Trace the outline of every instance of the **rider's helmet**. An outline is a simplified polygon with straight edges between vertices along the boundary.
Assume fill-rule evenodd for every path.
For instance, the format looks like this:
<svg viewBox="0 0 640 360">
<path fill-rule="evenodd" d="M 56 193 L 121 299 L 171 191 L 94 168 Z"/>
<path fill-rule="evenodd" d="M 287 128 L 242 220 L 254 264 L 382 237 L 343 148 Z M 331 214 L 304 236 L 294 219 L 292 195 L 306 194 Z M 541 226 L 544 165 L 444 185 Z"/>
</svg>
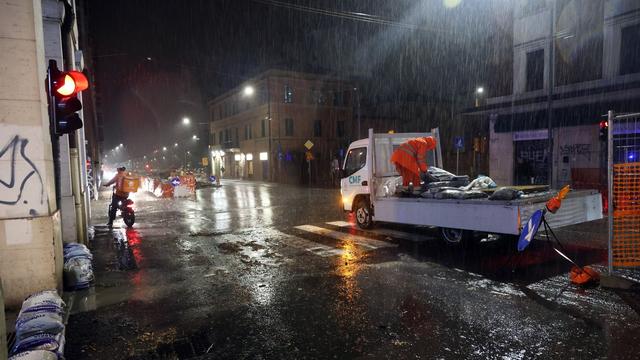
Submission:
<svg viewBox="0 0 640 360">
<path fill-rule="evenodd" d="M 120 171 L 125 171 L 126 169 L 123 165 L 122 167 L 118 167 L 117 170 Z"/>
</svg>

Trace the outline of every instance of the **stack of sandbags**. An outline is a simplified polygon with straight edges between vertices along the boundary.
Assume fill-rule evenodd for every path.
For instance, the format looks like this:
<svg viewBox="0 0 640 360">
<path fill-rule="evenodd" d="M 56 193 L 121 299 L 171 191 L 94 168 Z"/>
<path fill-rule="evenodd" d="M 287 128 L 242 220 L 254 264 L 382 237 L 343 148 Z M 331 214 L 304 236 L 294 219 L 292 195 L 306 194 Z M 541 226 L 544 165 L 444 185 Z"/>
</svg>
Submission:
<svg viewBox="0 0 640 360">
<path fill-rule="evenodd" d="M 65 289 L 70 290 L 78 290 L 90 287 L 94 279 L 94 275 L 93 271 L 92 262 L 93 257 L 90 251 L 85 245 L 77 243 L 66 243 L 63 248 L 64 258 L 64 263 L 63 272 Z"/>
<path fill-rule="evenodd" d="M 34 294 L 30 296 L 23 302 L 21 310 L 16 321 L 16 339 L 11 351 L 11 360 L 18 359 L 53 359 L 62 358 L 65 339 L 64 334 L 63 314 L 64 314 L 64 303 L 55 290 L 46 290 Z"/>
</svg>

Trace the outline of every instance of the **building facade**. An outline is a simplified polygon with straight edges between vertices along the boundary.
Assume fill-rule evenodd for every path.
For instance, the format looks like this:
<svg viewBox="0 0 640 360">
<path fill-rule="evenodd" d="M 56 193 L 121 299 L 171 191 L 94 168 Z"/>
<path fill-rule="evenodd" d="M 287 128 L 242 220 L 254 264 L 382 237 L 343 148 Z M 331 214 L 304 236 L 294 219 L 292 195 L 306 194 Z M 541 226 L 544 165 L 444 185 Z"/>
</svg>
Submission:
<svg viewBox="0 0 640 360">
<path fill-rule="evenodd" d="M 315 74 L 276 70 L 269 70 L 241 84 L 234 89 L 208 102 L 210 125 L 210 150 L 212 173 L 223 178 L 249 179 L 287 183 L 306 183 L 327 184 L 330 178 L 330 161 L 335 157 L 342 157 L 351 140 L 353 125 L 353 85 L 340 79 Z M 314 145 L 310 148 L 311 160 L 307 161 L 309 155 L 305 144 Z"/>
<path fill-rule="evenodd" d="M 608 110 L 619 112 L 640 112 L 640 2 L 633 0 L 520 0 L 514 4 L 513 41 L 513 91 L 509 96 L 489 97 L 484 104 L 463 114 L 468 120 L 473 119 L 487 123 L 486 135 L 489 139 L 488 163 L 490 176 L 499 184 L 552 184 L 555 188 L 569 183 L 575 187 L 604 188 L 606 184 L 605 169 L 606 143 L 599 138 L 600 124 Z M 640 128 L 634 128 L 625 138 L 640 138 Z M 551 146 L 549 146 L 549 128 L 551 136 Z M 637 145 L 640 141 L 630 139 Z"/>
</svg>

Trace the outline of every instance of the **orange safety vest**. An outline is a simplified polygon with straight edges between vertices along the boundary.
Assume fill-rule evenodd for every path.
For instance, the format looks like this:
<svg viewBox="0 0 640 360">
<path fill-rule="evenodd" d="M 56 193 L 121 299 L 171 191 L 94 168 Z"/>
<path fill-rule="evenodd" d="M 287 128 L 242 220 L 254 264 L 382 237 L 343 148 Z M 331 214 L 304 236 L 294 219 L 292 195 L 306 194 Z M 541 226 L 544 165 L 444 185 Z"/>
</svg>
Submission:
<svg viewBox="0 0 640 360">
<path fill-rule="evenodd" d="M 425 137 L 421 138 L 417 138 L 409 140 L 401 144 L 393 153 L 390 161 L 398 166 L 401 166 L 418 175 L 421 172 L 426 172 L 428 168 L 427 159 L 427 151 L 435 149 L 436 143 L 434 137 Z"/>
</svg>

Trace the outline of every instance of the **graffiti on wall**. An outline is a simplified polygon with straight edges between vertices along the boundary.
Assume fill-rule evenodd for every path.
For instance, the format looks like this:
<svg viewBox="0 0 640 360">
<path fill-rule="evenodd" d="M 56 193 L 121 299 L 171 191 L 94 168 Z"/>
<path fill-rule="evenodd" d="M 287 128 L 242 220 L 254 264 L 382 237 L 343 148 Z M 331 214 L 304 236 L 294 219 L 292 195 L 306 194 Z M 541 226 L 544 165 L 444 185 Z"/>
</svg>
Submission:
<svg viewBox="0 0 640 360">
<path fill-rule="evenodd" d="M 560 146 L 560 154 L 564 156 L 581 156 L 585 157 L 589 161 L 591 161 L 591 144 L 569 144 Z"/>
<path fill-rule="evenodd" d="M 2 171 L 0 171 L 0 205 L 7 205 L 11 206 L 21 204 L 29 206 L 29 201 L 39 201 L 39 206 L 44 203 L 45 197 L 43 180 L 39 171 L 34 163 L 26 153 L 27 148 L 29 143 L 28 139 L 15 135 L 9 142 L 0 149 L 0 159 L 4 165 Z M 28 185 L 30 190 L 37 189 L 40 192 L 29 192 L 28 197 L 26 189 Z M 31 209 L 30 214 L 35 216 L 35 210 Z M 36 187 L 30 187 L 31 183 Z"/>
</svg>

